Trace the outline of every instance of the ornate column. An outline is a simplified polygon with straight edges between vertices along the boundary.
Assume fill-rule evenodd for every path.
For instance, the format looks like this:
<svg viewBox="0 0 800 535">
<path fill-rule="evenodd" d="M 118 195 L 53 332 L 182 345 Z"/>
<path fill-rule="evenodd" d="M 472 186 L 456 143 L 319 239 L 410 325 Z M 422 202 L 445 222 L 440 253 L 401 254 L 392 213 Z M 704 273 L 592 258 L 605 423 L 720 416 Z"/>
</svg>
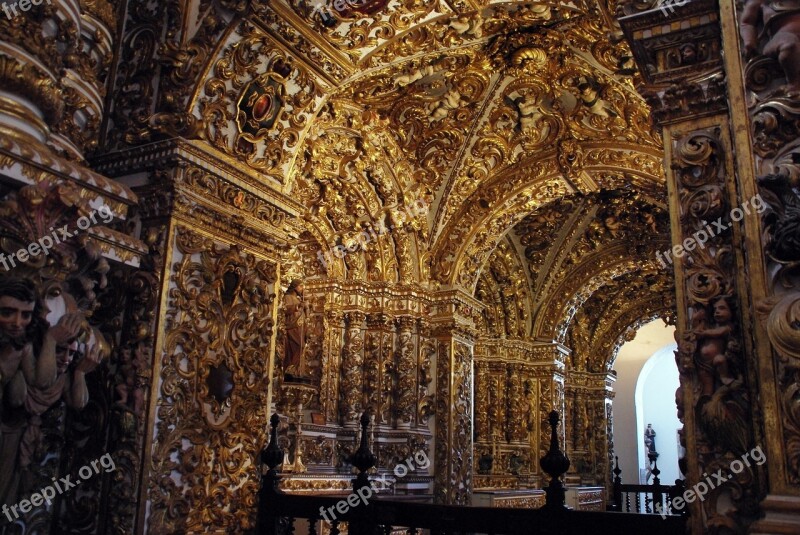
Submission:
<svg viewBox="0 0 800 535">
<path fill-rule="evenodd" d="M 756 306 L 768 293 L 759 218 L 764 207 L 756 187 L 751 143 L 748 132 L 738 28 L 733 3 L 697 0 L 663 9 L 650 2 L 631 2 L 621 23 L 646 83 L 643 92 L 651 105 L 654 119 L 663 129 L 673 248 L 664 255 L 673 266 L 676 281 L 678 364 L 681 382 L 678 411 L 684 422 L 683 434 L 686 446 L 687 488 L 717 472 L 729 477 L 712 488 L 704 500 L 691 502 L 693 534 L 723 529 L 764 533 L 795 533 L 800 525 L 785 514 L 797 510 L 798 489 L 784 463 L 790 455 L 791 431 L 782 428 L 777 387 L 781 382 L 779 359 L 773 358 L 764 327 L 756 319 Z M 778 495 L 774 501 L 766 500 L 763 508 L 773 507 L 778 520 L 753 524 L 760 514 L 759 502 L 768 491 Z M 752 462 L 760 447 L 769 450 L 769 485 L 764 462 Z M 778 3 L 747 2 L 749 9 L 761 10 Z M 752 79 L 765 82 L 762 72 Z"/>
<path fill-rule="evenodd" d="M 364 323 L 366 316 L 363 312 L 349 312 L 345 314 L 346 332 L 342 353 L 341 384 L 340 412 L 342 425 L 346 427 L 357 427 L 359 418 L 365 407 L 364 400 Z"/>
<path fill-rule="evenodd" d="M 418 385 L 417 340 L 414 330 L 417 322 L 413 317 L 406 316 L 397 318 L 396 322 L 398 327 L 397 334 L 396 364 L 395 364 L 397 384 L 393 413 L 398 427 L 410 428 L 416 422 Z"/>
<path fill-rule="evenodd" d="M 474 316 L 481 308 L 480 303 L 461 290 L 449 290 L 435 295 L 432 302 L 431 319 L 433 334 L 437 344 L 436 363 L 436 408 L 435 453 L 434 457 L 435 475 L 434 498 L 437 503 L 463 505 L 469 504 L 472 487 L 473 457 L 473 376 Z"/>
<path fill-rule="evenodd" d="M 393 352 L 393 343 L 394 335 L 392 327 L 392 320 L 387 314 L 381 313 L 367 314 L 366 320 L 367 330 L 365 334 L 364 353 L 364 393 L 366 405 L 374 410 L 375 424 L 392 424 L 394 383 L 398 374 Z"/>
<path fill-rule="evenodd" d="M 525 368 L 522 364 L 512 364 L 507 367 L 507 389 L 506 406 L 507 420 L 508 424 L 505 432 L 506 440 L 510 443 L 515 443 L 524 444 L 528 439 L 528 431 L 526 423 L 528 394 L 523 381 L 526 377 Z"/>
<path fill-rule="evenodd" d="M 749 179 L 754 168 L 756 180 L 742 182 L 747 196 L 759 194 L 762 199 L 761 228 L 746 226 L 743 240 L 748 252 L 749 292 L 759 320 L 754 327 L 759 393 L 764 419 L 755 418 L 764 428 L 763 450 L 766 456 L 768 473 L 766 496 L 760 504 L 764 517 L 751 526 L 750 533 L 800 533 L 800 409 L 798 403 L 800 388 L 800 337 L 798 331 L 797 312 L 800 299 L 800 281 L 796 269 L 800 254 L 796 230 L 800 221 L 800 196 L 797 189 L 800 176 L 800 57 L 800 4 L 796 2 L 764 2 L 748 1 L 738 14 L 730 4 L 721 7 L 725 41 L 726 63 L 731 72 L 743 72 L 743 76 L 732 77 L 731 90 L 732 100 L 740 110 L 747 106 L 748 114 L 738 113 L 733 116 L 735 150 L 740 160 L 740 173 Z"/>
<path fill-rule="evenodd" d="M 536 378 L 538 385 L 538 395 L 532 398 L 538 402 L 536 413 L 536 428 L 539 432 L 535 443 L 538 450 L 534 449 L 531 454 L 537 458 L 536 463 L 547 453 L 550 442 L 550 429 L 547 422 L 551 411 L 555 410 L 560 414 L 566 414 L 565 391 L 564 360 L 566 353 L 562 346 L 555 344 L 538 344 L 534 349 L 536 360 L 542 363 L 533 368 L 531 375 Z M 558 431 L 560 444 L 566 444 L 566 425 L 560 425 Z"/>
<path fill-rule="evenodd" d="M 437 348 L 436 339 L 432 337 L 430 322 L 422 318 L 418 320 L 419 340 L 420 345 L 418 359 L 418 387 L 416 403 L 416 418 L 419 427 L 428 426 L 429 418 L 435 414 L 435 393 L 434 370 Z"/>
<path fill-rule="evenodd" d="M 30 150 L 41 150 L 47 144 L 54 152 L 71 160 L 82 161 L 87 154 L 97 148 L 100 128 L 105 110 L 106 79 L 109 73 L 115 47 L 117 24 L 112 5 L 107 2 L 80 2 L 76 0 L 28 4 L 29 10 L 24 12 L 16 2 L 8 2 L 0 19 L 0 41 L 3 45 L 0 51 L 0 132 L 5 127 L 26 138 Z M 8 136 L 9 131 L 3 131 L 3 137 Z"/>
<path fill-rule="evenodd" d="M 571 444 L 572 449 L 566 450 L 576 474 L 580 477 L 581 484 L 606 486 L 610 490 L 612 465 L 610 461 L 612 451 L 609 415 L 611 402 L 613 398 L 613 384 L 616 379 L 612 373 L 594 373 L 575 371 L 570 371 L 567 376 L 565 389 L 568 432 L 567 444 Z"/>
<path fill-rule="evenodd" d="M 325 415 L 326 422 L 333 423 L 339 420 L 339 406 L 340 370 L 343 346 L 343 335 L 345 327 L 344 314 L 336 307 L 327 308 L 332 303 L 328 302 L 324 314 L 322 363 L 321 361 L 322 374 L 319 400 L 322 413 Z M 329 293 L 328 298 L 331 302 L 333 296 Z"/>
</svg>

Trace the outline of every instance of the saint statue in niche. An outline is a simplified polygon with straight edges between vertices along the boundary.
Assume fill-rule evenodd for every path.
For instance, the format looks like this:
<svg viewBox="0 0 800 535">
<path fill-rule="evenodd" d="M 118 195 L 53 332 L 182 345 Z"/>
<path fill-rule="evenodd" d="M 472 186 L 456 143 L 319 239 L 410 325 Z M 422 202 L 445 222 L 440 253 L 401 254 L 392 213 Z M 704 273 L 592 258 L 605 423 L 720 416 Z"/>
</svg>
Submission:
<svg viewBox="0 0 800 535">
<path fill-rule="evenodd" d="M 284 298 L 285 325 L 284 356 L 283 360 L 284 380 L 291 382 L 306 378 L 306 364 L 304 360 L 306 325 L 306 305 L 302 295 L 304 290 L 302 280 L 296 279 L 291 281 Z"/>
<path fill-rule="evenodd" d="M 646 453 L 649 459 L 652 456 L 657 456 L 658 455 L 656 451 L 655 440 L 656 433 L 652 427 L 652 424 L 648 423 L 646 429 L 644 433 L 644 440 L 646 449 Z"/>
</svg>

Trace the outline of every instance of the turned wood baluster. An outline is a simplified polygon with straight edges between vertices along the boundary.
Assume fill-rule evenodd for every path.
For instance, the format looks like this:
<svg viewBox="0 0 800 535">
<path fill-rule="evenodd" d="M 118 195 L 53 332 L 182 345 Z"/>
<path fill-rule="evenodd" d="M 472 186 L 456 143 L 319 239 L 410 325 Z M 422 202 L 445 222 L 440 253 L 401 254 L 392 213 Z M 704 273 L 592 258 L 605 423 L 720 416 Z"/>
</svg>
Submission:
<svg viewBox="0 0 800 535">
<path fill-rule="evenodd" d="M 256 532 L 260 535 L 271 535 L 277 532 L 278 515 L 274 508 L 274 496 L 284 493 L 279 489 L 280 476 L 276 469 L 283 461 L 284 453 L 278 445 L 277 434 L 277 428 L 279 420 L 278 414 L 273 414 L 270 420 L 270 439 L 267 447 L 262 451 L 261 458 L 262 462 L 267 465 L 268 470 L 262 479 L 261 488 L 259 492 L 259 506 Z M 293 530 L 293 519 L 290 519 L 289 527 Z"/>
<path fill-rule="evenodd" d="M 622 471 L 619 466 L 618 456 L 615 456 L 615 467 L 613 470 L 614 476 L 612 493 L 613 491 L 613 504 L 612 509 L 615 511 L 622 511 L 622 492 L 621 487 L 622 483 L 620 475 Z"/>
<path fill-rule="evenodd" d="M 654 467 L 651 471 L 653 475 L 653 486 L 657 488 L 660 486 L 660 480 L 659 475 L 661 471 L 660 470 L 657 465 L 657 459 L 653 458 Z M 663 503 L 663 493 L 654 491 L 652 494 L 652 502 Z M 648 508 L 648 513 L 651 512 Z"/>
<path fill-rule="evenodd" d="M 556 411 L 551 411 L 549 415 L 549 421 L 551 428 L 551 435 L 550 448 L 547 454 L 540 459 L 540 467 L 551 477 L 549 485 L 545 488 L 546 496 L 546 502 L 545 507 L 550 508 L 565 509 L 565 489 L 560 477 L 570 468 L 570 462 L 564 453 L 560 450 L 557 433 L 557 428 L 559 420 L 559 413 Z"/>
<path fill-rule="evenodd" d="M 370 484 L 366 471 L 375 466 L 376 462 L 376 458 L 369 448 L 367 436 L 367 431 L 370 421 L 370 416 L 366 411 L 361 415 L 360 422 L 362 430 L 360 443 L 359 447 L 352 457 L 352 464 L 360 471 L 355 480 L 352 480 L 353 486 L 353 490 L 356 491 Z"/>
<path fill-rule="evenodd" d="M 359 447 L 352 457 L 351 463 L 360 471 L 356 478 L 352 480 L 354 492 L 371 485 L 366 471 L 376 465 L 376 458 L 369 448 L 367 431 L 370 421 L 370 417 L 366 410 L 361 416 L 360 420 L 361 428 L 361 438 Z M 348 526 L 348 533 L 352 535 L 374 535 L 376 526 L 367 519 L 370 511 L 370 505 L 361 504 L 353 509 L 353 517 Z"/>
</svg>

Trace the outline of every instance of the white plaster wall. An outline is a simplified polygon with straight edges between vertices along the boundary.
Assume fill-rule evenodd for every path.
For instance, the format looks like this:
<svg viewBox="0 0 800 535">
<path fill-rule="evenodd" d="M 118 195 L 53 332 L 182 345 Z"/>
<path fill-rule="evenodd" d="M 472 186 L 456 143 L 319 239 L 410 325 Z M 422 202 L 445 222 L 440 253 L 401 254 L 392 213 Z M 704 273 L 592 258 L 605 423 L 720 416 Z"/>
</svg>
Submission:
<svg viewBox="0 0 800 535">
<path fill-rule="evenodd" d="M 674 327 L 667 326 L 660 318 L 640 328 L 634 339 L 626 343 L 621 347 L 613 368 L 617 373 L 617 379 L 614 386 L 615 398 L 613 402 L 614 444 L 616 454 L 619 458 L 623 483 L 638 483 L 638 459 L 639 443 L 643 443 L 643 435 L 644 429 L 638 430 L 635 403 L 635 391 L 637 380 L 646 361 L 659 350 L 670 344 L 674 344 Z M 658 441 L 661 435 L 657 436 L 657 448 L 662 448 Z M 674 401 L 674 395 L 668 398 Z"/>
</svg>

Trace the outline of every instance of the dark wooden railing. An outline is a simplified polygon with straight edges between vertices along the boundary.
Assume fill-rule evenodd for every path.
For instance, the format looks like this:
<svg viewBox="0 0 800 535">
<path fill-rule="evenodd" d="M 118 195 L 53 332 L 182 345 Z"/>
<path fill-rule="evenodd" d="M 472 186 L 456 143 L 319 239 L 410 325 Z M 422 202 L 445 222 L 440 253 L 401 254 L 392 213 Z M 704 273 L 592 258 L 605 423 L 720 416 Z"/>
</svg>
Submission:
<svg viewBox="0 0 800 535">
<path fill-rule="evenodd" d="M 276 429 L 279 419 L 273 414 L 269 446 L 263 451 L 262 460 L 270 468 L 263 478 L 259 499 L 258 522 L 255 535 L 291 535 L 297 530 L 313 535 L 321 533 L 323 521 L 331 535 L 338 535 L 346 522 L 349 535 L 388 535 L 400 529 L 414 535 L 427 529 L 433 534 L 479 533 L 496 534 L 593 535 L 643 534 L 652 535 L 670 535 L 684 533 L 686 519 L 679 516 L 640 515 L 617 512 L 587 512 L 568 509 L 564 503 L 564 488 L 560 479 L 569 467 L 569 461 L 559 448 L 557 437 L 558 413 L 550 413 L 551 435 L 550 449 L 539 463 L 551 479 L 545 490 L 547 495 L 546 505 L 539 509 L 518 509 L 438 505 L 391 500 L 373 494 L 366 503 L 362 498 L 370 492 L 363 490 L 370 485 L 366 471 L 376 463 L 367 443 L 369 416 L 363 415 L 361 419 L 361 445 L 353 457 L 353 464 L 360 472 L 353 482 L 354 492 L 348 496 L 292 495 L 279 490 L 280 475 L 275 470 L 284 457 L 277 445 Z M 343 500 L 355 504 L 340 513 L 336 508 Z"/>
<path fill-rule="evenodd" d="M 653 459 L 654 466 L 652 470 L 653 478 L 653 484 L 623 484 L 620 476 L 622 471 L 619 467 L 619 459 L 615 456 L 615 463 L 612 496 L 613 503 L 609 506 L 609 510 L 630 513 L 680 514 L 684 516 L 688 514 L 688 507 L 676 512 L 672 506 L 673 500 L 684 493 L 685 485 L 682 480 L 676 480 L 676 485 L 661 485 L 659 476 L 660 472 L 657 466 L 657 461 Z"/>
</svg>

